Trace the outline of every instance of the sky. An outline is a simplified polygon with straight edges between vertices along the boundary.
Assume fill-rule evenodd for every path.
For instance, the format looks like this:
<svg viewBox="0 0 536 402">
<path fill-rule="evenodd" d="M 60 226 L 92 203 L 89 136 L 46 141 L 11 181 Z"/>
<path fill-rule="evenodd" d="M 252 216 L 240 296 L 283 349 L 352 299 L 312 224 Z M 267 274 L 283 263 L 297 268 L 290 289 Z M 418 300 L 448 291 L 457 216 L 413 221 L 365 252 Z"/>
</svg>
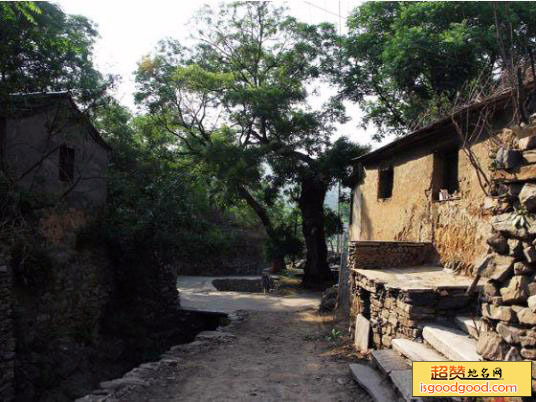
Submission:
<svg viewBox="0 0 536 402">
<path fill-rule="evenodd" d="M 68 14 L 80 14 L 89 18 L 97 24 L 100 37 L 96 43 L 94 51 L 94 61 L 101 72 L 117 75 L 122 78 L 115 92 L 116 98 L 123 104 L 136 111 L 132 96 L 135 89 L 133 73 L 141 57 L 152 52 L 159 40 L 168 37 L 180 40 L 188 40 L 192 30 L 189 22 L 196 11 L 206 4 L 217 6 L 221 1 L 207 0 L 181 0 L 177 1 L 165 0 L 124 1 L 80 0 L 61 0 L 56 1 Z M 346 31 L 345 20 L 355 6 L 360 4 L 363 0 L 290 0 L 274 2 L 288 6 L 290 14 L 305 22 L 311 23 L 330 22 L 339 26 L 344 34 Z M 346 135 L 354 141 L 364 144 L 369 143 L 375 148 L 382 144 L 370 141 L 374 129 L 363 130 L 359 125 L 360 110 L 357 105 L 348 103 L 346 108 L 351 120 L 347 124 L 338 126 L 335 137 Z M 318 104 L 332 92 L 329 87 L 324 87 L 319 99 L 315 100 L 313 104 Z"/>
</svg>

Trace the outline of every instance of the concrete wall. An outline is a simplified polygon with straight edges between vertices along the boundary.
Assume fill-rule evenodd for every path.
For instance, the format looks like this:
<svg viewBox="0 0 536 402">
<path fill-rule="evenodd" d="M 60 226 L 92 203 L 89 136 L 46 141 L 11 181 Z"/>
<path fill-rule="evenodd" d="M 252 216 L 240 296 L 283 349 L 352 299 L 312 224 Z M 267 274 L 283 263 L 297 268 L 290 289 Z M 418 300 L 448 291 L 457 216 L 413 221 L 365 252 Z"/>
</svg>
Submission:
<svg viewBox="0 0 536 402">
<path fill-rule="evenodd" d="M 11 277 L 7 267 L 0 262 L 0 401 L 10 402 L 14 396 L 14 372 L 15 350 L 15 342 L 13 333 L 12 316 L 12 304 Z"/>
<path fill-rule="evenodd" d="M 392 165 L 394 169 L 394 181 L 392 197 L 385 199 L 378 199 L 378 175 L 379 163 L 366 165 L 364 182 L 354 190 L 352 218 L 350 229 L 350 241 L 369 240 L 431 242 L 435 245 L 443 263 L 451 262 L 469 264 L 477 257 L 485 253 L 485 239 L 489 229 L 489 216 L 483 209 L 486 198 L 479 184 L 476 172 L 463 150 L 459 150 L 459 198 L 446 201 L 432 201 L 434 165 L 434 153 L 448 146 L 457 135 L 452 133 L 449 140 L 436 140 L 432 143 L 423 144 L 383 161 L 382 166 Z M 484 170 L 489 174 L 490 158 L 490 139 L 473 145 L 472 149 Z"/>
<path fill-rule="evenodd" d="M 73 182 L 78 182 L 66 198 L 70 205 L 80 207 L 99 205 L 103 204 L 106 198 L 106 172 L 111 152 L 97 143 L 92 135 L 92 129 L 71 107 L 66 100 L 58 100 L 45 110 L 41 110 L 36 114 L 4 119 L 2 157 L 5 166 L 10 175 L 16 179 L 20 178 L 27 171 L 32 170 L 20 180 L 20 184 L 25 188 L 54 195 L 61 195 L 71 187 L 71 182 L 62 182 L 59 177 L 59 163 L 60 153 L 58 147 L 64 144 L 75 149 L 74 177 Z M 30 169 L 44 157 L 43 162 L 34 169 Z"/>
</svg>

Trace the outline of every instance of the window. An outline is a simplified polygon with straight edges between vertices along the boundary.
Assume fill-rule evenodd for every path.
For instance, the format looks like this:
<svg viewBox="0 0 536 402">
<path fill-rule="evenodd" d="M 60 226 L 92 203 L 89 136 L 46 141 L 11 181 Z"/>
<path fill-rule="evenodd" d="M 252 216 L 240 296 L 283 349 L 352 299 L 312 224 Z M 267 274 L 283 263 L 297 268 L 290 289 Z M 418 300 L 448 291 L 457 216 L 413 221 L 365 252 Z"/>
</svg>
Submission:
<svg viewBox="0 0 536 402">
<path fill-rule="evenodd" d="M 75 150 L 72 148 L 65 145 L 60 146 L 59 167 L 59 177 L 61 181 L 65 182 L 72 181 L 74 177 L 74 166 Z"/>
<path fill-rule="evenodd" d="M 459 190 L 458 169 L 458 156 L 459 152 L 458 148 L 438 152 L 434 154 L 433 193 L 434 200 L 445 200 L 447 199 Z"/>
<path fill-rule="evenodd" d="M 393 186 L 394 174 L 394 170 L 392 166 L 379 170 L 379 181 L 378 194 L 378 198 L 383 199 L 389 198 L 392 196 Z"/>
</svg>

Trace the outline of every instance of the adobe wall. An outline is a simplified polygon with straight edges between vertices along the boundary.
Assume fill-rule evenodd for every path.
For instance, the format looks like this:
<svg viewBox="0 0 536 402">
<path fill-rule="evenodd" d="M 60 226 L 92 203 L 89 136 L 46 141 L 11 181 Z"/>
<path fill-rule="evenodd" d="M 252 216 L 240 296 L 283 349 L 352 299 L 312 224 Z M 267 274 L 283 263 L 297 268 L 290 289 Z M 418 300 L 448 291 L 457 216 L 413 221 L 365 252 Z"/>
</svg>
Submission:
<svg viewBox="0 0 536 402">
<path fill-rule="evenodd" d="M 486 208 L 486 198 L 479 184 L 476 172 L 463 150 L 459 150 L 459 198 L 446 201 L 432 201 L 432 181 L 434 157 L 433 153 L 446 145 L 438 142 L 412 149 L 410 155 L 395 157 L 383 163 L 394 166 L 394 181 L 392 197 L 385 199 L 378 199 L 378 165 L 366 166 L 364 183 L 355 190 L 354 197 L 352 224 L 350 228 L 350 240 L 355 241 L 372 240 L 395 241 L 432 242 L 436 247 L 442 263 L 455 265 L 461 268 L 465 268 L 486 251 L 485 239 L 489 231 L 489 213 Z M 487 140 L 473 146 L 472 151 L 480 161 L 482 168 L 489 173 L 491 143 Z"/>
<path fill-rule="evenodd" d="M 59 196 L 71 188 L 71 183 L 59 181 L 59 162 L 60 152 L 58 148 L 64 143 L 75 150 L 74 175 L 74 182 L 78 182 L 67 198 L 71 206 L 81 207 L 101 205 L 105 202 L 107 193 L 106 173 L 110 157 L 110 152 L 97 143 L 93 138 L 87 125 L 74 118 L 67 109 L 60 109 L 62 113 L 57 112 L 58 106 L 31 116 L 14 119 L 7 119 L 5 125 L 5 134 L 3 140 L 3 156 L 4 162 L 11 177 L 18 178 L 24 175 L 19 184 L 26 188 L 36 192 L 42 192 Z M 43 163 L 37 163 L 44 157 Z"/>
</svg>

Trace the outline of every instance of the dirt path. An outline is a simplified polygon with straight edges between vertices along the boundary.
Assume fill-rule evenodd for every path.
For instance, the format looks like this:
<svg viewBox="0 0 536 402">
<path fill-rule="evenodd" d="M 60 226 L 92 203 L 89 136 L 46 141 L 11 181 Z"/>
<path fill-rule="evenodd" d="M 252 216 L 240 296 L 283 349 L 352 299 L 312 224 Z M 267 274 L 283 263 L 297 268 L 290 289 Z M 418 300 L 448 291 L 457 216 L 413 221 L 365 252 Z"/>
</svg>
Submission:
<svg viewBox="0 0 536 402">
<path fill-rule="evenodd" d="M 326 339 L 333 325 L 330 318 L 318 315 L 313 309 L 299 312 L 250 312 L 248 319 L 230 331 L 237 337 L 232 341 L 185 357 L 177 367 L 170 368 L 148 387 L 136 390 L 135 395 L 129 394 L 124 401 L 132 402 L 151 401 L 297 401 L 370 401 L 369 397 L 352 381 L 348 372 L 348 361 L 337 354 L 333 342 Z"/>
</svg>

